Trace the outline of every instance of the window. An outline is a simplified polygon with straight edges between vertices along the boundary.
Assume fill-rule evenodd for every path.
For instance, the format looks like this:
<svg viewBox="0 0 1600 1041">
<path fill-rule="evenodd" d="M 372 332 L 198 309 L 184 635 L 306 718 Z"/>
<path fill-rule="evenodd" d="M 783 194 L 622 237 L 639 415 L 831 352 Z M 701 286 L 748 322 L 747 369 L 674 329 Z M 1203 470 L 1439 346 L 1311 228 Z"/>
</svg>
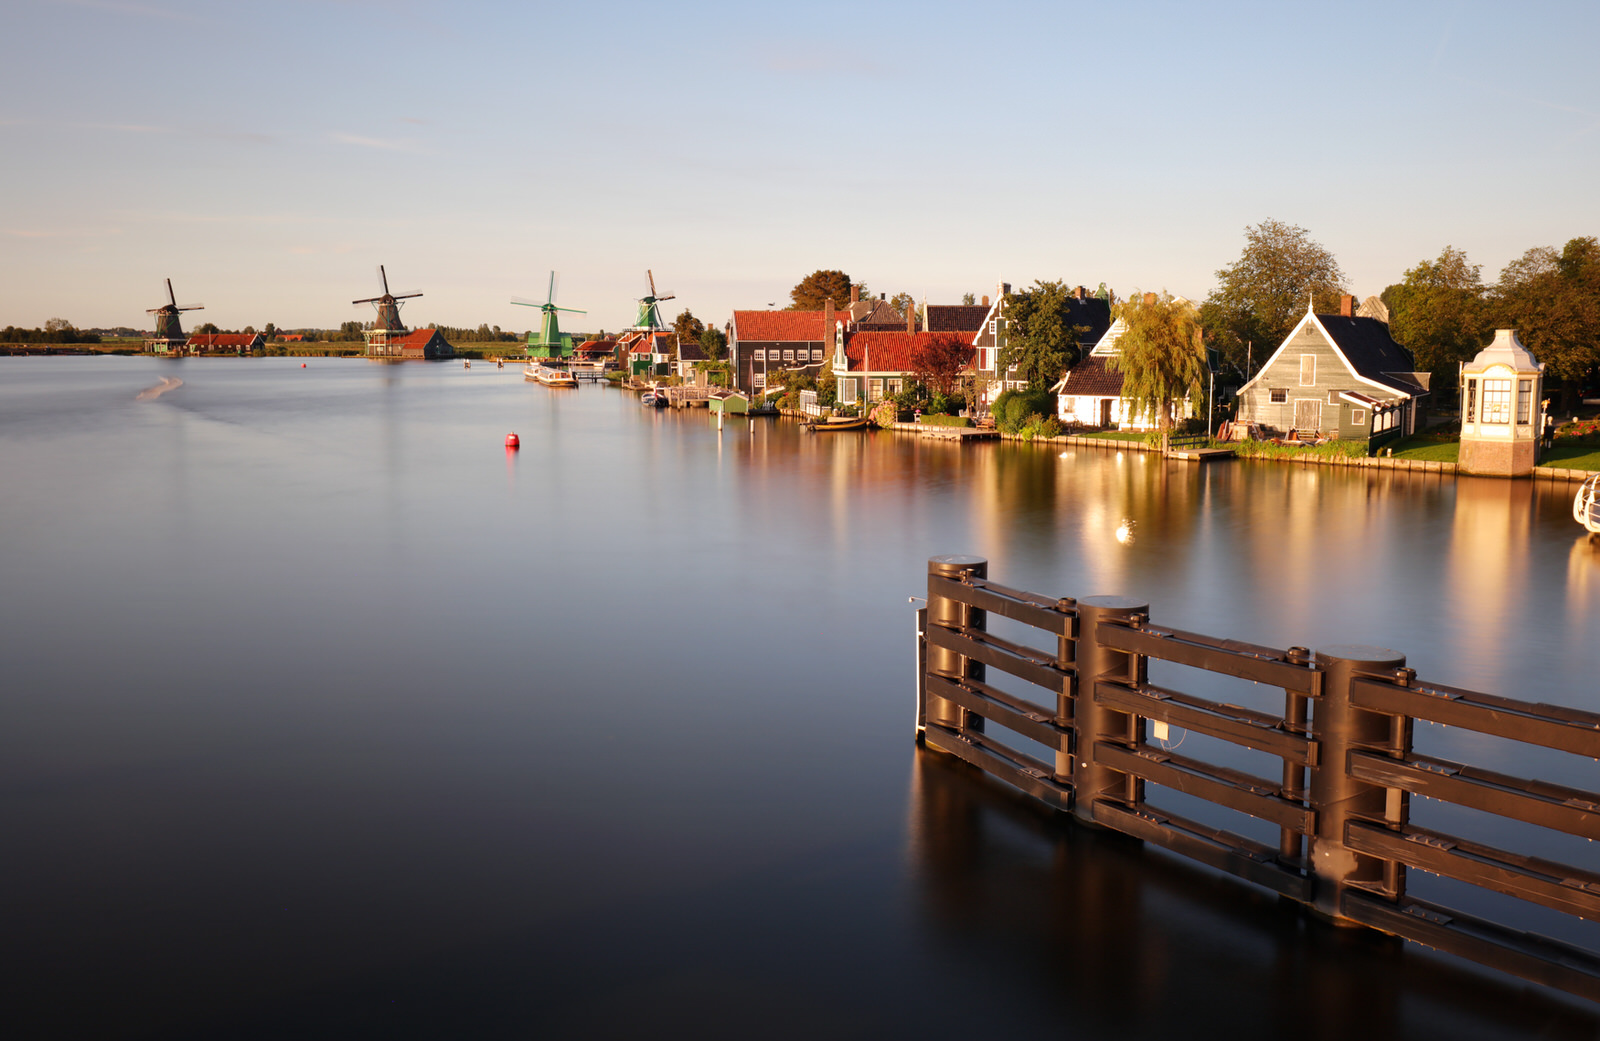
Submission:
<svg viewBox="0 0 1600 1041">
<path fill-rule="evenodd" d="M 1360 408 L 1353 408 L 1351 414 L 1352 424 L 1356 426 L 1363 426 L 1366 422 L 1366 413 L 1364 409 Z"/>
<path fill-rule="evenodd" d="M 751 356 L 753 362 L 761 362 L 765 360 L 765 352 L 761 349 L 753 349 Z"/>
<path fill-rule="evenodd" d="M 991 319 L 988 323 L 987 330 L 990 335 L 995 335 L 997 332 L 997 319 Z"/>
<path fill-rule="evenodd" d="M 1328 404 L 1340 404 L 1340 392 L 1336 390 L 1329 390 L 1327 397 Z"/>
<path fill-rule="evenodd" d="M 883 380 L 880 378 L 872 378 L 869 383 L 869 400 L 880 400 L 883 396 Z"/>
<path fill-rule="evenodd" d="M 1465 423 L 1476 423 L 1477 387 L 1477 379 L 1468 379 L 1465 406 Z"/>
<path fill-rule="evenodd" d="M 1481 423 L 1510 424 L 1511 379 L 1484 379 L 1483 386 L 1481 408 Z"/>
<path fill-rule="evenodd" d="M 786 363 L 793 363 L 795 359 L 795 353 L 792 349 L 783 351 L 783 361 Z"/>
<path fill-rule="evenodd" d="M 841 379 L 838 383 L 838 392 L 840 403 L 848 405 L 857 402 L 857 383 L 855 379 Z"/>
<path fill-rule="evenodd" d="M 1316 382 L 1316 356 L 1312 354 L 1302 354 L 1300 358 L 1300 372 L 1299 385 L 1304 386 L 1314 386 Z"/>
<path fill-rule="evenodd" d="M 902 380 L 897 378 L 887 380 L 887 393 L 890 395 L 898 395 L 902 390 Z"/>
<path fill-rule="evenodd" d="M 1278 404 L 1282 404 L 1287 403 L 1287 389 L 1271 389 L 1269 393 L 1269 399 L 1271 403 Z"/>
<path fill-rule="evenodd" d="M 760 372 L 753 373 L 753 385 L 754 389 L 759 390 L 763 389 L 765 384 L 765 374 Z"/>
<path fill-rule="evenodd" d="M 1531 421 L 1531 404 L 1532 380 L 1519 380 L 1518 387 L 1517 410 L 1517 425 L 1528 425 Z"/>
<path fill-rule="evenodd" d="M 812 362 L 821 362 L 823 359 L 823 352 L 822 348 L 813 348 L 811 351 L 811 358 Z"/>
</svg>

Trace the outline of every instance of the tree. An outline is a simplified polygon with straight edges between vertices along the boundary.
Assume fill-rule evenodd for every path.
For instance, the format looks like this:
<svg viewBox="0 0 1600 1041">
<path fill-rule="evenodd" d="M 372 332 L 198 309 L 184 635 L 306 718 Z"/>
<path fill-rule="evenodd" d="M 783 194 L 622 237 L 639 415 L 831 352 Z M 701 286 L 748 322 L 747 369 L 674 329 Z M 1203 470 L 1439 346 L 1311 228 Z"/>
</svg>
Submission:
<svg viewBox="0 0 1600 1041">
<path fill-rule="evenodd" d="M 1515 329 L 1520 339 L 1561 381 L 1561 411 L 1572 411 L 1579 403 L 1583 383 L 1593 378 L 1600 363 L 1600 243 L 1592 236 L 1571 239 L 1558 254 L 1552 247 L 1536 247 L 1509 264 L 1503 271 L 1492 294 L 1491 311 L 1496 325 Z"/>
<path fill-rule="evenodd" d="M 910 351 L 908 370 L 915 379 L 931 390 L 947 397 L 953 394 L 964 370 L 971 364 L 975 349 L 959 335 L 945 334 L 929 337 Z"/>
<path fill-rule="evenodd" d="M 702 332 L 699 338 L 700 343 L 708 358 L 714 361 L 720 361 L 726 354 L 727 339 L 724 333 L 714 327 L 708 326 Z"/>
<path fill-rule="evenodd" d="M 44 331 L 48 333 L 69 333 L 75 330 L 71 322 L 65 319 L 57 317 L 53 317 L 46 322 L 44 326 Z"/>
<path fill-rule="evenodd" d="M 277 328 L 273 322 L 267 322 L 262 329 L 262 334 L 265 340 L 270 341 L 275 338 L 278 332 Z"/>
<path fill-rule="evenodd" d="M 1005 294 L 1003 308 L 1005 319 L 1005 343 L 998 351 L 997 372 L 1005 374 L 1016 368 L 1018 377 L 1034 389 L 1044 389 L 1059 379 L 1061 374 L 1079 359 L 1082 349 L 1079 342 L 1089 329 L 1071 322 L 1072 288 L 1064 281 L 1036 281 L 1032 289 Z"/>
<path fill-rule="evenodd" d="M 678 315 L 673 324 L 673 330 L 676 335 L 676 343 L 699 343 L 705 328 L 704 323 L 694 316 L 690 309 L 686 309 Z"/>
<path fill-rule="evenodd" d="M 219 328 L 215 323 L 207 322 L 200 325 L 195 331 L 196 334 L 204 335 L 217 334 L 221 332 Z"/>
<path fill-rule="evenodd" d="M 1433 373 L 1431 385 L 1436 398 L 1451 396 L 1459 363 L 1470 359 L 1488 342 L 1489 316 L 1478 265 L 1470 264 L 1463 252 L 1446 245 L 1436 262 L 1425 260 L 1405 272 L 1403 283 L 1387 287 L 1381 297 L 1390 310 L 1390 331 L 1394 339 L 1412 352 L 1418 369 Z"/>
<path fill-rule="evenodd" d="M 791 310 L 821 310 L 826 299 L 832 299 L 836 309 L 842 309 L 848 306 L 850 301 L 851 283 L 849 275 L 840 270 L 818 270 L 802 279 L 791 291 Z"/>
<path fill-rule="evenodd" d="M 962 305 L 971 306 L 977 302 L 974 294 L 970 292 L 962 295 Z"/>
<path fill-rule="evenodd" d="M 1135 412 L 1154 415 L 1161 433 L 1163 454 L 1166 450 L 1177 403 L 1187 398 L 1199 398 L 1205 390 L 1206 358 L 1199 312 L 1190 302 L 1174 298 L 1170 293 L 1150 294 L 1134 293 L 1115 310 L 1127 327 L 1117 342 L 1117 353 L 1107 359 L 1108 368 L 1123 373 L 1122 396 L 1132 402 Z"/>
<path fill-rule="evenodd" d="M 899 311 L 903 320 L 907 315 L 915 314 L 920 324 L 924 317 L 914 297 L 909 293 L 901 292 L 890 298 L 889 303 Z"/>
<path fill-rule="evenodd" d="M 1247 369 L 1247 345 L 1253 345 L 1253 357 L 1265 361 L 1305 313 L 1310 293 L 1316 308 L 1326 313 L 1335 310 L 1338 296 L 1345 291 L 1345 276 L 1332 254 L 1300 227 L 1270 219 L 1245 230 L 1247 244 L 1236 262 L 1215 272 L 1219 282 L 1200 309 L 1200 319 L 1208 340 L 1242 371 Z"/>
</svg>

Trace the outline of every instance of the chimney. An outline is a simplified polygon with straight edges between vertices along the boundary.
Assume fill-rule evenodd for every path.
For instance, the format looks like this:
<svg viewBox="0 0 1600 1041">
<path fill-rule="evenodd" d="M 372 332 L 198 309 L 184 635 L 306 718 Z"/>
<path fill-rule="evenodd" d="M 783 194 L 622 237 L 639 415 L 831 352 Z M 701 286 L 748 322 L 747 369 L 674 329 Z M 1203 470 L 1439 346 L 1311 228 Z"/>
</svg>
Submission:
<svg viewBox="0 0 1600 1041">
<path fill-rule="evenodd" d="M 850 289 L 850 301 L 852 305 L 860 302 L 860 284 L 851 284 Z"/>
<path fill-rule="evenodd" d="M 981 297 L 981 306 L 988 308 L 990 305 L 990 297 L 986 294 Z"/>
<path fill-rule="evenodd" d="M 1075 288 L 1074 293 L 1074 298 L 1079 301 L 1083 300 L 1086 292 L 1085 287 L 1080 285 Z"/>
<path fill-rule="evenodd" d="M 1157 294 L 1152 292 L 1148 292 L 1143 295 L 1143 300 L 1144 306 L 1150 307 L 1155 305 L 1157 300 Z"/>
<path fill-rule="evenodd" d="M 1355 300 L 1354 296 L 1349 294 L 1340 296 L 1340 316 L 1353 317 L 1355 308 Z"/>
<path fill-rule="evenodd" d="M 887 297 L 886 291 L 880 294 L 880 301 L 886 301 Z"/>
<path fill-rule="evenodd" d="M 914 334 L 916 331 L 916 310 L 914 305 L 908 305 L 906 309 L 906 330 L 907 334 Z"/>
</svg>

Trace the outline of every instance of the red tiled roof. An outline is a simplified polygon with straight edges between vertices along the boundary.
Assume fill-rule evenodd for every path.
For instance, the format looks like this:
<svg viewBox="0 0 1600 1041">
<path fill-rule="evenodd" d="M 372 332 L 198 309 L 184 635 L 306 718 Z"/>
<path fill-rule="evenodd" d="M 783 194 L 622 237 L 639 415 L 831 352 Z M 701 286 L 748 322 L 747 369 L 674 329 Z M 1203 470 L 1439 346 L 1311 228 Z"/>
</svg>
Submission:
<svg viewBox="0 0 1600 1041">
<path fill-rule="evenodd" d="M 576 349 L 578 353 L 600 353 L 609 354 L 614 352 L 618 342 L 610 339 L 598 340 L 591 339 L 582 342 Z"/>
<path fill-rule="evenodd" d="M 856 332 L 846 340 L 845 351 L 849 371 L 862 371 L 863 363 L 870 363 L 872 372 L 906 372 L 912 369 L 911 357 L 914 351 L 924 345 L 939 342 L 953 342 L 960 345 L 965 351 L 966 364 L 971 365 L 975 350 L 958 335 L 950 333 L 924 332 L 913 333 L 878 331 Z"/>
<path fill-rule="evenodd" d="M 820 342 L 826 339 L 824 320 L 825 311 L 735 311 L 733 322 L 735 333 L 739 340 L 759 342 Z"/>
<path fill-rule="evenodd" d="M 387 338 L 388 344 L 393 345 L 401 344 L 405 345 L 424 346 L 438 333 L 432 328 L 414 330 L 403 335 L 390 334 Z"/>
<path fill-rule="evenodd" d="M 187 346 L 194 347 L 200 346 L 215 347 L 250 347 L 256 339 L 256 334 L 193 334 L 188 338 Z"/>
</svg>

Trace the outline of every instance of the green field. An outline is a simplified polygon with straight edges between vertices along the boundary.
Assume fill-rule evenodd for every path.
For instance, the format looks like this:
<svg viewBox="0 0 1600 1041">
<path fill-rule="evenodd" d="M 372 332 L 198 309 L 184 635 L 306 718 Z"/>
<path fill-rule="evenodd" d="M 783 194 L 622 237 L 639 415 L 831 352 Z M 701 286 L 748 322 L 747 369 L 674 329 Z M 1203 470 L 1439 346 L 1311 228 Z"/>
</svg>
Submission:
<svg viewBox="0 0 1600 1041">
<path fill-rule="evenodd" d="M 1600 446 L 1579 444 L 1558 444 L 1543 453 L 1538 465 L 1559 468 L 1590 470 L 1600 470 Z"/>
</svg>

